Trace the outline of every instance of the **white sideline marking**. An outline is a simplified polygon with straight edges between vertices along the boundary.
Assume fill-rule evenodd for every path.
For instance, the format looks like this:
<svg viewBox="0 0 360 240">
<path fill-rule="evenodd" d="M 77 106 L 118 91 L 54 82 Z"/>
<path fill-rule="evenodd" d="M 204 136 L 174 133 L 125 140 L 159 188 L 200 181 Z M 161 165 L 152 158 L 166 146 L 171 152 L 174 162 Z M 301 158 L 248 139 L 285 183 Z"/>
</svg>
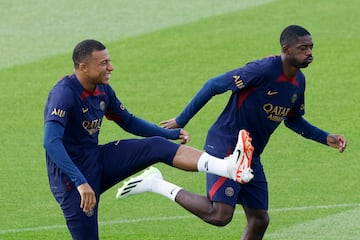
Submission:
<svg viewBox="0 0 360 240">
<path fill-rule="evenodd" d="M 104 226 L 121 224 L 136 223 L 140 222 L 163 221 L 176 220 L 180 219 L 195 218 L 195 216 L 191 215 L 184 215 L 180 216 L 174 216 L 154 217 L 146 218 L 126 219 L 122 219 L 109 221 L 105 221 L 99 222 L 99 225 Z M 355 203 L 351 204 L 343 204 L 329 205 L 309 206 L 285 208 L 270 209 L 269 212 L 278 212 L 299 211 L 304 211 L 316 209 L 330 209 L 337 208 L 356 207 L 360 207 L 360 203 Z M 46 230 L 60 229 L 64 229 L 67 227 L 64 225 L 52 225 L 50 226 L 43 226 L 28 228 L 22 228 L 8 229 L 0 230 L 0 235 L 12 233 L 30 232 L 34 232 Z"/>
</svg>

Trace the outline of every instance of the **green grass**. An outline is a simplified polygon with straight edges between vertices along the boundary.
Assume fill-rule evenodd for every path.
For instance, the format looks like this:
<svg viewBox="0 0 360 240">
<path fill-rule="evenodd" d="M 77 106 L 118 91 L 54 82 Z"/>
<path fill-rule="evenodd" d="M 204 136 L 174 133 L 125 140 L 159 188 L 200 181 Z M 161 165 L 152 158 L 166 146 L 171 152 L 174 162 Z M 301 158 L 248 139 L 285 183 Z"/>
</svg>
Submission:
<svg viewBox="0 0 360 240">
<path fill-rule="evenodd" d="M 89 4 L 84 0 L 73 1 L 69 0 L 46 0 L 41 5 L 35 0 L 1 0 L 0 5 L 0 29 L 1 33 L 0 44 L 5 46 L 2 50 L 2 57 L 0 61 L 0 67 L 11 67 L 21 63 L 26 63 L 67 52 L 79 41 L 85 38 L 94 38 L 108 42 L 159 30 L 164 28 L 195 21 L 204 18 L 254 6 L 265 3 L 272 0 L 243 0 L 235 2 L 224 2 L 219 4 L 218 0 L 184 0 L 180 1 L 172 0 L 167 1 L 161 0 L 153 0 L 149 1 L 135 0 L 108 1 L 104 4 L 96 1 Z"/>
<path fill-rule="evenodd" d="M 306 0 L 298 4 L 292 1 L 277 1 L 251 8 L 241 9 L 211 17 L 211 10 L 198 21 L 181 21 L 159 27 L 160 23 L 143 29 L 144 34 L 134 34 L 121 38 L 117 33 L 96 31 L 95 36 L 105 39 L 115 67 L 111 82 L 118 96 L 133 113 L 155 123 L 176 116 L 206 80 L 211 77 L 242 65 L 250 60 L 279 52 L 278 36 L 283 27 L 290 24 L 302 24 L 313 34 L 315 62 L 304 71 L 307 77 L 306 106 L 306 118 L 314 124 L 331 132 L 342 133 L 348 138 L 349 146 L 344 154 L 299 137 L 282 126 L 276 131 L 263 154 L 263 163 L 268 177 L 270 192 L 270 211 L 271 223 L 264 239 L 360 239 L 359 226 L 355 221 L 360 218 L 359 205 L 359 178 L 360 162 L 359 125 L 360 114 L 358 102 L 360 97 L 360 85 L 358 81 L 359 30 L 360 20 L 357 11 L 360 5 L 357 1 L 314 1 Z M 70 239 L 61 212 L 50 192 L 48 187 L 42 143 L 43 109 L 48 91 L 61 76 L 72 72 L 71 53 L 73 43 L 85 35 L 80 34 L 71 39 L 68 35 L 55 44 L 67 47 L 54 53 L 31 54 L 33 41 L 16 38 L 20 43 L 14 58 L 16 65 L 3 63 L 0 72 L 2 94 L 0 96 L 1 131 L 0 158 L 0 239 Z M 174 203 L 154 194 L 146 194 L 119 201 L 114 198 L 116 190 L 115 186 L 102 196 L 99 219 L 101 239 L 239 239 L 244 225 L 245 219 L 239 205 L 232 223 L 223 228 L 213 227 L 192 216 Z M 207 130 L 225 105 L 228 94 L 214 98 L 186 127 L 192 137 L 191 146 L 202 148 Z M 159 164 L 165 178 L 197 193 L 205 194 L 205 178 L 203 173 L 185 173 Z M 104 121 L 100 141 L 105 142 L 119 138 L 132 137 L 116 127 L 113 123 Z M 7 57 L 7 61 L 12 62 L 13 57 Z M 27 44 L 22 50 L 21 44 Z M 21 34 L 20 30 L 13 35 Z"/>
</svg>

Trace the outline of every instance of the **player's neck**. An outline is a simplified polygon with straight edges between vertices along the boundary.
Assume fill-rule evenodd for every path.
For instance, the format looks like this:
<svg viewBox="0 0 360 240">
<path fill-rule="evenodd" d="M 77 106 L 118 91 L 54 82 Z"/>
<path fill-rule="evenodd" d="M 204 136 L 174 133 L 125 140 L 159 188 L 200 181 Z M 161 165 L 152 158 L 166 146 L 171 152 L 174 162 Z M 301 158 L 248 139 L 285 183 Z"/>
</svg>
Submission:
<svg viewBox="0 0 360 240">
<path fill-rule="evenodd" d="M 96 84 L 90 82 L 86 77 L 87 76 L 82 76 L 82 74 L 77 73 L 76 71 L 75 74 L 78 80 L 84 89 L 88 91 L 89 92 L 93 92 L 96 88 Z"/>
<path fill-rule="evenodd" d="M 291 78 L 295 77 L 297 73 L 299 70 L 300 69 L 292 65 L 287 61 L 286 60 L 284 56 L 282 55 L 281 55 L 283 71 L 284 75 L 290 79 Z"/>
<path fill-rule="evenodd" d="M 296 75 L 299 70 L 299 69 L 292 66 L 285 67 L 284 65 L 283 69 L 284 75 L 288 78 L 290 79 L 296 76 Z"/>
</svg>

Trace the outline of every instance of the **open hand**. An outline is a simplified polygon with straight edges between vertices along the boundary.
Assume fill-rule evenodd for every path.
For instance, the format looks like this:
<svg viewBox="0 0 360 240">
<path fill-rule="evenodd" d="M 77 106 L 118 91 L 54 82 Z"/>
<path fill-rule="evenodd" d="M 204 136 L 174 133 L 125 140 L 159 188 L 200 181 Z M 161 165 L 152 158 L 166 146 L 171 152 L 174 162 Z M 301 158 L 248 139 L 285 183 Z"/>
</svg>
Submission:
<svg viewBox="0 0 360 240">
<path fill-rule="evenodd" d="M 163 128 L 170 129 L 180 128 L 180 127 L 176 122 L 175 118 L 172 118 L 172 119 L 161 121 L 160 124 Z"/>
</svg>

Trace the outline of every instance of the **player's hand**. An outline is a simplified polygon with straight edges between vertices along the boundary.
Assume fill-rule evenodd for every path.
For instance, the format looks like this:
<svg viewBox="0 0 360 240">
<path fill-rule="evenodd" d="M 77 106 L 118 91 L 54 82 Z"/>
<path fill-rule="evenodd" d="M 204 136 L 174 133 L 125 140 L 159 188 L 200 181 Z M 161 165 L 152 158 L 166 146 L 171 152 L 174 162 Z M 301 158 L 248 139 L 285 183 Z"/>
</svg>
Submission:
<svg viewBox="0 0 360 240">
<path fill-rule="evenodd" d="M 180 128 L 182 126 L 179 126 L 176 122 L 175 118 L 172 118 L 172 119 L 161 121 L 160 124 L 163 128 L 170 129 Z"/>
<path fill-rule="evenodd" d="M 89 212 L 93 210 L 96 204 L 96 200 L 95 193 L 91 187 L 88 183 L 86 183 L 79 185 L 77 188 L 80 194 L 81 198 L 80 208 L 82 208 L 84 212 Z"/>
<path fill-rule="evenodd" d="M 335 134 L 329 134 L 327 137 L 327 144 L 332 147 L 335 148 L 337 148 L 341 154 L 344 150 L 345 150 L 347 145 L 347 141 L 345 137 L 341 135 Z"/>
<path fill-rule="evenodd" d="M 188 132 L 183 129 L 180 129 L 180 137 L 179 135 L 180 143 L 182 144 L 186 144 L 190 142 L 190 136 Z"/>
</svg>

